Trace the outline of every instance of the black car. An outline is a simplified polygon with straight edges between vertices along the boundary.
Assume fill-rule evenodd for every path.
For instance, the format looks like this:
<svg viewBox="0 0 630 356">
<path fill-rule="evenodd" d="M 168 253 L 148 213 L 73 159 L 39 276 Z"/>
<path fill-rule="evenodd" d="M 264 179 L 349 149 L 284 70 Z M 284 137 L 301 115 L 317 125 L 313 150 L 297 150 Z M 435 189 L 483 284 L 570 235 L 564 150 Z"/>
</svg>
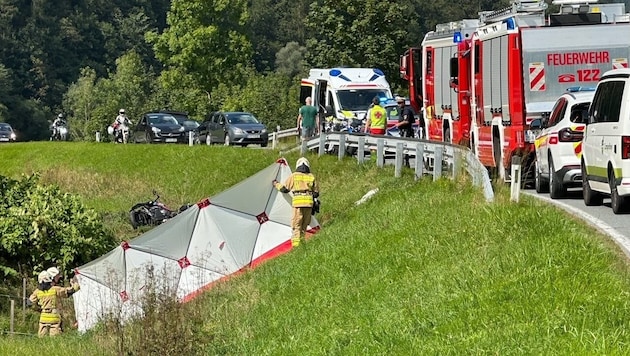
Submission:
<svg viewBox="0 0 630 356">
<path fill-rule="evenodd" d="M 10 124 L 4 123 L 0 123 L 0 142 L 15 142 L 16 140 L 16 135 L 12 128 Z"/>
<path fill-rule="evenodd" d="M 200 141 L 210 145 L 213 143 L 222 143 L 226 145 L 237 145 L 246 146 L 249 144 L 258 144 L 265 148 L 268 144 L 268 134 L 266 126 L 259 121 L 253 114 L 246 112 L 215 112 L 198 127 Z"/>
<path fill-rule="evenodd" d="M 138 123 L 133 129 L 133 141 L 137 143 L 143 142 L 154 143 L 158 142 L 169 143 L 185 142 L 184 140 L 186 139 L 184 126 L 180 125 L 174 116 L 170 114 L 158 112 L 145 113 Z"/>
<path fill-rule="evenodd" d="M 193 141 L 195 144 L 199 143 L 198 129 L 200 125 L 197 121 L 189 117 L 188 112 L 161 110 L 158 112 L 172 115 L 178 122 L 178 123 L 184 127 L 185 131 L 184 130 L 183 142 L 188 144 L 189 140 L 189 135 L 191 131 L 193 134 Z"/>
</svg>

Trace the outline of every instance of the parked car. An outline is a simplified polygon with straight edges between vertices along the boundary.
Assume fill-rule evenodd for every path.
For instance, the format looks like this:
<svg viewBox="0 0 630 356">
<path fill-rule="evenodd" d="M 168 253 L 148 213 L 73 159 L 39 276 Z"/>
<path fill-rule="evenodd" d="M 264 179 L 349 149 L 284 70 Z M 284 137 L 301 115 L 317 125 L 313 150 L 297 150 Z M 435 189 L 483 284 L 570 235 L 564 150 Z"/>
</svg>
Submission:
<svg viewBox="0 0 630 356">
<path fill-rule="evenodd" d="M 268 146 L 268 134 L 266 126 L 259 121 L 253 114 L 246 112 L 214 112 L 208 119 L 201 123 L 198 129 L 200 141 L 210 145 L 214 143 L 222 143 L 226 145 L 237 145 L 246 146 L 249 144 L 259 144 L 263 147 Z"/>
<path fill-rule="evenodd" d="M 530 126 L 534 129 L 541 130 L 537 136 L 535 142 L 536 159 L 535 164 L 535 188 L 538 193 L 549 192 L 552 199 L 560 198 L 566 194 L 567 188 L 572 187 L 580 187 L 582 183 L 582 176 L 580 162 L 582 154 L 582 140 L 588 117 L 588 109 L 594 95 L 595 88 L 570 88 L 557 99 L 550 114 L 548 120 L 542 121 L 540 119 L 534 120 Z"/>
<path fill-rule="evenodd" d="M 615 69 L 604 73 L 597 85 L 592 103 L 589 108 L 588 121 L 583 140 L 583 153 L 581 162 L 583 197 L 586 206 L 602 205 L 604 196 L 610 196 L 612 210 L 616 214 L 626 211 L 630 206 L 630 69 Z"/>
<path fill-rule="evenodd" d="M 138 143 L 142 142 L 155 143 L 159 142 L 170 143 L 184 142 L 185 136 L 185 130 L 184 126 L 180 125 L 173 115 L 165 113 L 154 112 L 144 114 L 140 120 L 134 128 L 132 133 L 134 142 Z"/>
<path fill-rule="evenodd" d="M 15 133 L 10 124 L 6 123 L 0 123 L 0 142 L 16 142 L 17 137 Z"/>
<path fill-rule="evenodd" d="M 198 130 L 200 123 L 195 120 L 189 117 L 188 112 L 161 110 L 158 112 L 169 114 L 173 116 L 184 129 L 183 142 L 188 144 L 189 140 L 189 133 L 192 132 L 193 134 L 193 141 L 195 144 L 200 143 L 199 139 Z"/>
</svg>

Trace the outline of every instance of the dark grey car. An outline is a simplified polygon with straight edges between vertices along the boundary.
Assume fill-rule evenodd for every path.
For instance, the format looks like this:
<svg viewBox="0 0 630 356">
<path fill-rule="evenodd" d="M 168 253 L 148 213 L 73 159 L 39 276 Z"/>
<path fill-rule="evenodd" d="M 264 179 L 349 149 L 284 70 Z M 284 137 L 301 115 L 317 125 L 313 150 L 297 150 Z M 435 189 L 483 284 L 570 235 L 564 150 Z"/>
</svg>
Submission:
<svg viewBox="0 0 630 356">
<path fill-rule="evenodd" d="M 159 113 L 145 113 L 138 123 L 133 129 L 133 141 L 136 143 L 142 142 L 155 143 L 157 142 L 170 143 L 184 142 L 185 134 L 185 129 L 171 114 Z"/>
<path fill-rule="evenodd" d="M 253 114 L 246 112 L 215 112 L 205 121 L 198 127 L 199 137 L 200 141 L 210 145 L 214 143 L 222 143 L 226 145 L 237 145 L 246 146 L 249 144 L 258 144 L 265 148 L 268 144 L 268 134 L 266 126 L 259 121 Z"/>
<path fill-rule="evenodd" d="M 0 123 L 0 142 L 15 142 L 16 140 L 16 135 L 9 123 Z"/>
</svg>

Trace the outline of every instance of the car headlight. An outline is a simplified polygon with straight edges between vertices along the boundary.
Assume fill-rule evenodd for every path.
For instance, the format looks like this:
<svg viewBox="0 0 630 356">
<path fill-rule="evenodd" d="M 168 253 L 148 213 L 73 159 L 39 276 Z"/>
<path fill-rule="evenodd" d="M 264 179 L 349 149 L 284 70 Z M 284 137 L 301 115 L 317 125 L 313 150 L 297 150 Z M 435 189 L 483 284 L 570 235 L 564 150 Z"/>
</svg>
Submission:
<svg viewBox="0 0 630 356">
<path fill-rule="evenodd" d="M 267 130 L 268 129 L 264 128 L 261 130 L 261 134 L 262 132 L 263 134 L 267 132 Z"/>
<path fill-rule="evenodd" d="M 10 137 L 12 140 L 16 140 L 16 134 L 15 133 L 11 133 Z"/>
<path fill-rule="evenodd" d="M 157 127 L 152 126 L 151 129 L 155 134 L 157 134 L 161 132 L 161 131 L 162 130 Z"/>
<path fill-rule="evenodd" d="M 244 134 L 244 131 L 242 129 L 238 128 L 234 128 L 234 130 L 233 128 L 234 134 Z"/>
<path fill-rule="evenodd" d="M 182 126 L 183 127 L 180 127 L 178 131 L 180 132 L 184 132 L 185 130 L 186 129 Z"/>
</svg>

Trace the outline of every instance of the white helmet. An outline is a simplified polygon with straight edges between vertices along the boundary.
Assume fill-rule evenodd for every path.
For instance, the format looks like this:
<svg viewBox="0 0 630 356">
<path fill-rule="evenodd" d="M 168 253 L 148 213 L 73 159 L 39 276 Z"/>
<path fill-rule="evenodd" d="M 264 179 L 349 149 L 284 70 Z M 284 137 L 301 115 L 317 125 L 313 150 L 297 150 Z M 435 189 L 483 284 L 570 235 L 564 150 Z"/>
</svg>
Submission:
<svg viewBox="0 0 630 356">
<path fill-rule="evenodd" d="M 49 272 L 47 271 L 43 271 L 39 273 L 38 278 L 38 283 L 48 283 L 52 282 L 52 278 Z"/>
<path fill-rule="evenodd" d="M 307 166 L 310 170 L 310 165 L 309 160 L 304 157 L 302 157 L 298 159 L 296 163 L 296 169 L 303 164 Z"/>
<path fill-rule="evenodd" d="M 120 108 L 122 109 L 119 110 L 119 114 L 124 114 L 125 113 L 125 109 Z"/>
<path fill-rule="evenodd" d="M 61 119 L 63 118 L 63 114 L 59 113 L 61 114 L 58 114 L 58 118 Z"/>
<path fill-rule="evenodd" d="M 108 126 L 107 131 L 109 135 L 113 135 L 114 133 L 114 128 L 112 126 Z"/>
<path fill-rule="evenodd" d="M 50 275 L 53 279 L 60 273 L 59 269 L 56 267 L 51 267 L 46 270 Z"/>
</svg>

